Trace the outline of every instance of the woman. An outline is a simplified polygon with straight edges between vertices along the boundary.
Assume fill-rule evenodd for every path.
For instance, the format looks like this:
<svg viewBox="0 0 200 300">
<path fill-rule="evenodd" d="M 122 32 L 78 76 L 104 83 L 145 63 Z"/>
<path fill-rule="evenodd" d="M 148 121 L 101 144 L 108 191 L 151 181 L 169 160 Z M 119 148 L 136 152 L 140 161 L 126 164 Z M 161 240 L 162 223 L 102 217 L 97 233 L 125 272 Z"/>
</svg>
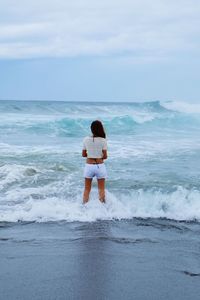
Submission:
<svg viewBox="0 0 200 300">
<path fill-rule="evenodd" d="M 82 157 L 87 157 L 86 163 L 84 171 L 85 183 L 85 187 L 83 197 L 83 203 L 87 203 L 89 200 L 89 196 L 91 189 L 92 181 L 93 177 L 97 177 L 99 196 L 99 200 L 103 203 L 105 203 L 105 178 L 107 177 L 106 168 L 104 164 L 104 159 L 107 159 L 107 148 L 106 135 L 102 123 L 98 120 L 92 122 L 91 127 L 92 136 L 87 136 L 89 137 L 84 138 L 83 143 Z"/>
</svg>

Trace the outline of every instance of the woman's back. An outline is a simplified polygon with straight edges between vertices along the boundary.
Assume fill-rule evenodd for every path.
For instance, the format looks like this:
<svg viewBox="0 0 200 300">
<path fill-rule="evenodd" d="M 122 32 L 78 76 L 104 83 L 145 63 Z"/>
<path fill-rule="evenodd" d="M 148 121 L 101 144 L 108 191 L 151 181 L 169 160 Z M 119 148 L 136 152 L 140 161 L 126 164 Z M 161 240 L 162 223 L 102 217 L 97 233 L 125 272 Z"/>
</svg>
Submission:
<svg viewBox="0 0 200 300">
<path fill-rule="evenodd" d="M 102 158 L 102 150 L 107 150 L 107 144 L 106 139 L 101 137 L 96 137 L 88 136 L 84 138 L 83 143 L 83 149 L 86 150 L 87 150 L 87 157 L 90 158 Z"/>
</svg>

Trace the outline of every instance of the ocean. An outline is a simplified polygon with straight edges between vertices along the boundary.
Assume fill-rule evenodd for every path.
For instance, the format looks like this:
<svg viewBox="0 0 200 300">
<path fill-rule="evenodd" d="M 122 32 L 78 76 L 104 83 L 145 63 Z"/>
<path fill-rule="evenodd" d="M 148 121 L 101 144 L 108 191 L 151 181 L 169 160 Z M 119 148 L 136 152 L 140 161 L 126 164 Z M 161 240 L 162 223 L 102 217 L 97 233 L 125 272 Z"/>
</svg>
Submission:
<svg viewBox="0 0 200 300">
<path fill-rule="evenodd" d="M 200 133 L 200 108 L 180 106 L 180 111 L 177 104 L 172 102 L 160 103 L 160 101 L 140 103 L 80 103 L 58 102 L 20 101 L 0 101 L 0 220 L 14 222 L 21 221 L 33 221 L 42 222 L 63 220 L 68 221 L 90 221 L 101 220 L 143 218 L 166 218 L 176 220 L 200 220 Z M 108 158 L 106 165 L 108 173 L 107 188 L 107 203 L 104 207 L 98 202 L 97 189 L 95 181 L 91 196 L 91 200 L 86 207 L 82 207 L 83 174 L 84 160 L 81 156 L 83 138 L 90 134 L 90 123 L 96 119 L 100 119 L 104 123 L 107 134 L 108 146 Z"/>
<path fill-rule="evenodd" d="M 3 284 L 0 288 L 0 299 L 154 299 L 199 299 L 200 291 L 200 258 L 199 254 L 200 210 L 200 105 L 168 101 L 136 102 L 132 103 L 35 101 L 0 101 L 0 247 L 1 267 L 0 274 Z M 97 182 L 94 180 L 89 204 L 82 205 L 82 196 L 84 184 L 83 173 L 85 159 L 81 157 L 83 137 L 90 135 L 90 124 L 96 118 L 103 122 L 107 134 L 108 150 L 108 158 L 105 162 L 108 175 L 106 186 L 106 204 L 101 204 L 98 199 Z"/>
</svg>

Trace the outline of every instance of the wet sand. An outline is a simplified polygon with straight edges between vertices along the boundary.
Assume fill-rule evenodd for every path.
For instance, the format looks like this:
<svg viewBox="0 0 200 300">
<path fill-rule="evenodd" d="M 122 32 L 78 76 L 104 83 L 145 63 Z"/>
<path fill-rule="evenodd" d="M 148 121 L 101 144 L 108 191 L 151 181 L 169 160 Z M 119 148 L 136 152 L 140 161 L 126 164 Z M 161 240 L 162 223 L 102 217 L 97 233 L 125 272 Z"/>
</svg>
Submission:
<svg viewBox="0 0 200 300">
<path fill-rule="evenodd" d="M 161 220 L 149 220 L 136 219 L 129 221 L 99 221 L 92 223 L 81 223 L 77 222 L 71 223 L 0 223 L 0 300 L 57 299 L 138 299 L 147 300 L 178 299 L 199 299 L 200 291 L 200 253 L 199 242 L 200 224 Z"/>
</svg>

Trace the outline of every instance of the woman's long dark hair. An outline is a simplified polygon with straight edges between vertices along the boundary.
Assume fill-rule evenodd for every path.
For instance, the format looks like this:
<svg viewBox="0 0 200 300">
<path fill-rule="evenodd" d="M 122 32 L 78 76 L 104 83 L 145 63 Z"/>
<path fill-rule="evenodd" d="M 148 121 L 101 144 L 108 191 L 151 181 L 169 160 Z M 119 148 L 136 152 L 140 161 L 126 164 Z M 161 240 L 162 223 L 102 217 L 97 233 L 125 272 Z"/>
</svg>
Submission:
<svg viewBox="0 0 200 300">
<path fill-rule="evenodd" d="M 94 138 L 95 137 L 99 137 L 106 138 L 106 136 L 103 125 L 101 122 L 102 121 L 96 120 L 92 122 L 91 125 L 91 130 Z"/>
</svg>

